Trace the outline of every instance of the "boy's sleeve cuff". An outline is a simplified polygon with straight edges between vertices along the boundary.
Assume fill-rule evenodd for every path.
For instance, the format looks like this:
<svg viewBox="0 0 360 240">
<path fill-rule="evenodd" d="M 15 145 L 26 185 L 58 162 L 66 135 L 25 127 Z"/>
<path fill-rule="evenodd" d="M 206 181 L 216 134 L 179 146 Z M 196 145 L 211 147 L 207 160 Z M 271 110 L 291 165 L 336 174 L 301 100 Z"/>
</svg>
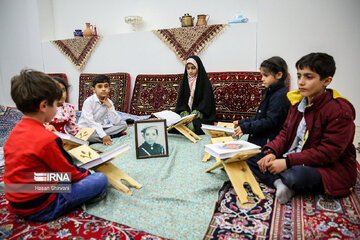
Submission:
<svg viewBox="0 0 360 240">
<path fill-rule="evenodd" d="M 273 154 L 276 156 L 275 152 L 270 148 L 267 148 L 263 151 L 264 155 Z"/>
<path fill-rule="evenodd" d="M 286 163 L 286 165 L 287 169 L 291 168 L 291 166 L 289 158 L 287 156 L 285 157 Z"/>
</svg>

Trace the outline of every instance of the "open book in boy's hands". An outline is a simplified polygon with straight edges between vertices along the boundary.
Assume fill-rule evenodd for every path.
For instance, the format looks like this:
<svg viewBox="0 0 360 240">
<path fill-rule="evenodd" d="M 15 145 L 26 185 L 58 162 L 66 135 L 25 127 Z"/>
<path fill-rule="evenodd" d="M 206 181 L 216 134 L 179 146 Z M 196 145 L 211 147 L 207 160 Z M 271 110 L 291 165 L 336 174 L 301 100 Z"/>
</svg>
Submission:
<svg viewBox="0 0 360 240">
<path fill-rule="evenodd" d="M 165 119 L 167 127 L 169 127 L 176 124 L 186 121 L 186 119 L 190 118 L 194 116 L 195 116 L 195 114 L 191 114 L 187 116 L 183 117 L 182 117 L 178 114 L 174 112 L 167 110 L 163 110 L 165 111 L 158 112 L 151 114 L 160 119 Z"/>
<path fill-rule="evenodd" d="M 69 134 L 65 134 L 60 132 L 53 132 L 57 135 L 66 143 L 74 144 L 79 145 L 89 145 L 89 142 L 81 139 L 77 137 L 73 136 Z"/>
</svg>

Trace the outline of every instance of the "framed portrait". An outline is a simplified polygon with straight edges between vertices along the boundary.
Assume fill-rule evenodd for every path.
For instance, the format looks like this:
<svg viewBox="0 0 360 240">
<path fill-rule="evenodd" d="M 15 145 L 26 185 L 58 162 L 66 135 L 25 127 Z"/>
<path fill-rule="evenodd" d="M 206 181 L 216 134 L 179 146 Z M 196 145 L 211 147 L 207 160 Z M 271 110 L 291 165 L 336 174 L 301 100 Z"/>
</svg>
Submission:
<svg viewBox="0 0 360 240">
<path fill-rule="evenodd" d="M 139 158 L 164 157 L 168 157 L 168 144 L 166 124 L 166 120 L 162 119 L 158 119 L 154 120 L 147 120 L 135 121 L 135 135 L 136 157 Z"/>
</svg>

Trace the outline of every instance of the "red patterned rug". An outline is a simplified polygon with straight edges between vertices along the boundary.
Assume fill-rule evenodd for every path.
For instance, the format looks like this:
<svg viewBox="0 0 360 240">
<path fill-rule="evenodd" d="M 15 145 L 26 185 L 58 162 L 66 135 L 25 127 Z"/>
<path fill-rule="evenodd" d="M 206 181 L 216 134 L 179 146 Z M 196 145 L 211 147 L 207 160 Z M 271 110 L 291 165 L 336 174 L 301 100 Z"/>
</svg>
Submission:
<svg viewBox="0 0 360 240">
<path fill-rule="evenodd" d="M 334 198 L 324 195 L 311 195 L 297 196 L 286 205 L 281 205 L 276 201 L 274 209 L 274 215 L 272 219 L 272 230 L 270 234 L 271 239 L 284 239 L 285 236 L 291 239 L 360 239 L 360 173 L 358 169 L 358 177 L 356 186 L 351 195 L 345 198 Z"/>
<path fill-rule="evenodd" d="M 0 194 L 0 239 L 80 239 L 118 239 L 125 240 L 132 239 L 137 240 L 144 239 L 155 240 L 163 238 L 123 225 L 96 217 L 88 214 L 86 212 L 79 208 L 51 222 L 43 223 L 29 222 L 8 213 L 6 206 L 7 202 L 4 197 L 4 194 Z"/>
<path fill-rule="evenodd" d="M 237 196 L 230 182 L 225 183 L 219 194 L 219 200 L 215 209 L 215 213 L 204 239 L 303 239 L 360 239 L 360 171 L 358 166 L 357 182 L 353 192 L 350 196 L 343 198 L 333 198 L 323 195 L 297 195 L 291 201 L 284 205 L 279 204 L 275 196 L 275 190 L 261 183 L 260 186 L 266 198 L 265 200 L 260 201 L 256 198 L 248 187 L 246 187 L 249 196 L 249 204 L 245 205 L 237 205 Z"/>
<path fill-rule="evenodd" d="M 65 55 L 66 55 L 75 66 L 78 70 L 82 70 L 95 47 L 101 38 L 100 36 L 93 36 L 91 37 L 85 37 L 75 38 L 60 40 L 50 41 Z"/>
<path fill-rule="evenodd" d="M 130 93 L 130 75 L 127 73 L 122 73 L 110 73 L 104 74 L 110 78 L 110 85 L 111 89 L 109 95 L 114 104 L 115 109 L 121 112 L 127 112 L 129 103 Z M 92 78 L 98 74 L 88 73 L 90 74 L 80 74 L 79 91 L 79 100 L 78 105 L 80 110 L 82 109 L 83 103 L 86 99 L 94 93 L 91 89 L 91 84 Z"/>
<path fill-rule="evenodd" d="M 230 182 L 225 183 L 220 191 L 214 214 L 204 238 L 209 240 L 218 239 L 226 240 L 235 239 L 360 239 L 360 172 L 358 169 L 358 178 L 354 191 L 349 197 L 338 199 L 329 198 L 322 195 L 310 196 L 297 196 L 286 205 L 280 205 L 274 198 L 275 190 L 260 183 L 260 187 L 267 199 L 259 201 L 247 186 L 249 197 L 249 205 L 237 205 L 237 196 Z M 121 239 L 149 239 L 153 240 L 162 238 L 127 226 L 90 215 L 79 208 L 53 221 L 46 223 L 29 222 L 10 214 L 7 210 L 4 194 L 0 192 L 0 239 Z"/>
<path fill-rule="evenodd" d="M 256 107 L 260 102 L 262 86 L 261 85 L 261 74 L 258 72 L 209 72 L 208 76 L 212 84 L 215 98 L 217 115 L 217 121 L 231 121 L 255 115 Z M 178 91 L 183 74 L 172 74 L 164 75 L 137 75 L 130 107 L 130 114 L 139 115 L 148 115 L 152 113 L 164 110 L 175 110 Z"/>
<path fill-rule="evenodd" d="M 188 27 L 182 27 L 178 28 L 166 29 L 154 30 L 153 32 L 173 50 L 178 58 L 182 61 L 186 61 L 187 58 L 192 55 L 198 55 L 209 42 L 220 32 L 221 32 L 226 25 L 224 24 L 217 25 L 200 26 Z"/>
</svg>

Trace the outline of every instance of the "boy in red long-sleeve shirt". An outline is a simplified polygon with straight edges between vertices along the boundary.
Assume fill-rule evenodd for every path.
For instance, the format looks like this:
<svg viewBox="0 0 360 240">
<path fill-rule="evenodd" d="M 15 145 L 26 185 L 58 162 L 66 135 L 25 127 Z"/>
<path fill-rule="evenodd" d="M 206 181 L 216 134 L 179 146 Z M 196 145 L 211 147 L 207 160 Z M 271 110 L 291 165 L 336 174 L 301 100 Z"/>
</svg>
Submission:
<svg viewBox="0 0 360 240">
<path fill-rule="evenodd" d="M 43 123 L 51 120 L 56 112 L 57 102 L 61 99 L 62 91 L 58 84 L 49 76 L 41 72 L 29 70 L 24 70 L 18 75 L 13 77 L 11 81 L 11 96 L 18 109 L 24 113 L 23 119 L 18 123 L 12 131 L 4 147 L 5 167 L 4 181 L 5 185 L 5 197 L 9 201 L 8 208 L 10 212 L 34 221 L 48 221 L 56 218 L 87 201 L 96 198 L 105 197 L 108 183 L 106 176 L 102 173 L 91 174 L 85 169 L 77 167 L 68 153 L 64 150 L 62 140 L 55 134 L 45 129 Z M 62 179 L 48 178 L 54 175 L 71 177 Z M 68 180 L 68 186 L 57 182 Z M 58 189 L 65 189 L 64 192 Z"/>
</svg>

